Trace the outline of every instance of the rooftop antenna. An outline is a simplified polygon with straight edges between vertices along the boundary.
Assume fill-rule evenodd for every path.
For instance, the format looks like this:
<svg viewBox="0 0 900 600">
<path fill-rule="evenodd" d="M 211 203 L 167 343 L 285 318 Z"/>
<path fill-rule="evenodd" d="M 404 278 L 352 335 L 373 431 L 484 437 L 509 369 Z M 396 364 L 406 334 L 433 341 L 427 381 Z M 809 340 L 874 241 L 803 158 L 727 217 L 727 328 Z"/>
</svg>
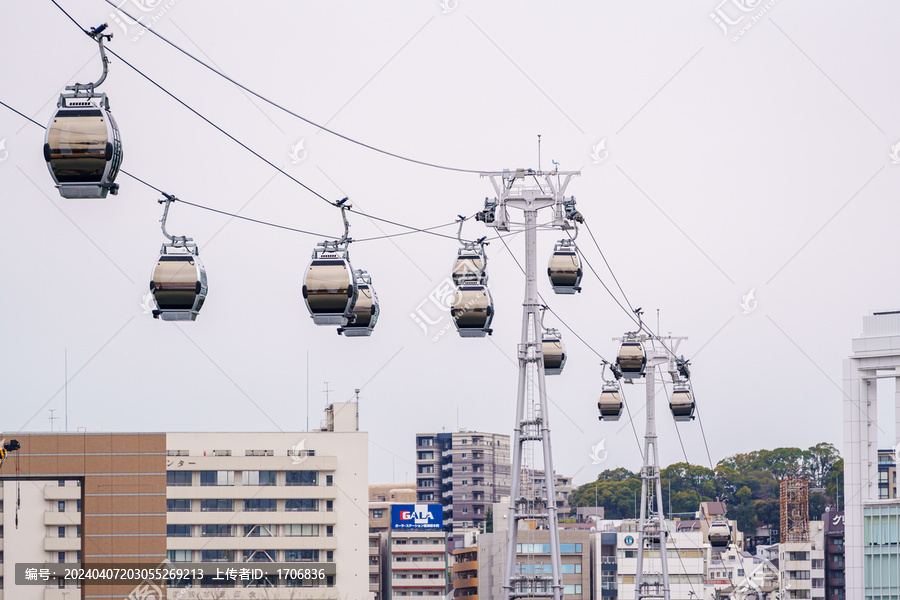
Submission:
<svg viewBox="0 0 900 600">
<path fill-rule="evenodd" d="M 50 431 L 53 432 L 54 422 L 56 420 L 60 418 L 54 415 L 54 412 L 58 409 L 49 409 L 50 414 L 49 418 L 50 424 Z"/>
<path fill-rule="evenodd" d="M 538 170 L 540 173 L 541 167 L 541 134 L 537 134 L 538 156 Z"/>
<path fill-rule="evenodd" d="M 64 365 L 65 387 L 65 431 L 68 432 L 68 407 L 67 386 L 68 382 L 67 371 L 67 348 L 65 348 L 64 353 Z"/>
<path fill-rule="evenodd" d="M 326 406 L 330 405 L 330 394 L 329 383 L 331 382 L 325 381 L 325 389 L 324 391 L 326 395 Z"/>
<path fill-rule="evenodd" d="M 307 350 L 306 357 L 306 431 L 309 431 L 309 353 Z"/>
</svg>

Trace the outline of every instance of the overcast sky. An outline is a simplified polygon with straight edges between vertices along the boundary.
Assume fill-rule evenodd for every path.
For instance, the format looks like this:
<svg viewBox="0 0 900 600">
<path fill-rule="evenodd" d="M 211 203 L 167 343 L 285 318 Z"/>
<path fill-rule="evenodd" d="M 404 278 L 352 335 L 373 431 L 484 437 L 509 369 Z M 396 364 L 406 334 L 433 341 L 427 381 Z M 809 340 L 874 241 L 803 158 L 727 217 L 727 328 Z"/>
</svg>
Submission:
<svg viewBox="0 0 900 600">
<path fill-rule="evenodd" d="M 632 305 L 643 307 L 652 326 L 689 338 L 680 351 L 693 360 L 693 381 L 712 460 L 760 448 L 842 442 L 841 362 L 870 310 L 900 309 L 896 279 L 899 171 L 889 155 L 900 138 L 896 69 L 900 5 L 884 1 L 865 3 L 770 1 L 606 2 L 287 2 L 267 3 L 128 0 L 122 8 L 156 22 L 154 29 L 255 90 L 350 137 L 418 159 L 472 170 L 537 167 L 536 134 L 543 135 L 543 165 L 583 171 L 569 187 Z M 68 351 L 68 428 L 109 431 L 303 431 L 308 387 L 311 427 L 321 420 L 327 380 L 333 402 L 350 399 L 360 387 L 361 428 L 368 431 L 371 481 L 414 478 L 414 433 L 465 428 L 510 434 L 513 425 L 523 277 L 501 242 L 488 246 L 496 316 L 491 339 L 460 339 L 452 328 L 433 341 L 449 317 L 424 333 L 410 315 L 419 309 L 440 317 L 427 298 L 448 274 L 457 246 L 453 240 L 419 234 L 352 245 L 353 265 L 371 272 L 383 309 L 373 337 L 347 339 L 311 322 L 299 290 L 315 239 L 176 204 L 170 211 L 169 232 L 194 236 L 209 274 L 209 296 L 196 323 L 157 322 L 140 307 L 161 242 L 159 194 L 122 175 L 120 193 L 105 200 L 62 200 L 41 157 L 44 131 L 0 106 L 0 188 L 6 256 L 2 263 L 0 374 L 6 431 L 49 429 L 49 408 L 63 416 L 64 352 Z M 348 195 L 361 211 L 422 228 L 480 210 L 492 187 L 479 177 L 405 163 L 346 142 L 249 97 L 135 25 L 116 24 L 112 7 L 100 0 L 59 0 L 85 26 L 109 21 L 115 51 L 246 144 L 330 199 Z M 303 229 L 339 235 L 339 213 L 231 141 L 112 56 L 106 91 L 124 141 L 124 169 L 187 201 Z M 0 99 L 47 124 L 64 85 L 96 79 L 100 66 L 95 46 L 49 1 L 0 3 Z M 605 468 L 639 468 L 641 454 L 630 424 L 598 422 L 596 403 L 601 383 L 598 357 L 562 327 L 570 358 L 563 376 L 548 378 L 556 469 L 583 484 Z M 544 275 L 539 287 L 552 306 L 596 351 L 611 359 L 630 320 L 588 270 L 580 296 L 554 296 Z M 659 403 L 661 463 L 685 460 L 667 408 Z M 709 465 L 699 423 L 678 424 L 689 462 Z M 359 239 L 403 231 L 356 215 L 350 232 Z M 589 236 L 582 232 L 580 248 L 612 289 L 616 288 Z M 643 388 L 627 388 L 639 435 L 643 433 Z M 557 234 L 541 233 L 539 263 L 542 270 Z M 609 454 L 600 465 L 588 456 L 600 440 Z M 894 444 L 893 425 L 882 421 L 882 445 Z M 469 238 L 489 233 L 474 221 L 465 228 Z M 509 244 L 521 256 L 521 235 Z"/>
</svg>

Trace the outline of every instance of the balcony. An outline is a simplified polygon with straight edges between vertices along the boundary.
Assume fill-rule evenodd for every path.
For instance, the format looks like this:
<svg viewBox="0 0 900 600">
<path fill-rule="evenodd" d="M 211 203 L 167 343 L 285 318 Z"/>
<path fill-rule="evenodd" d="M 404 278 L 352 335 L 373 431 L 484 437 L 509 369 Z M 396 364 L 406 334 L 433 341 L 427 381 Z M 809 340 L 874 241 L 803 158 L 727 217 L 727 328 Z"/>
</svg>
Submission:
<svg viewBox="0 0 900 600">
<path fill-rule="evenodd" d="M 470 577 L 472 578 L 458 579 L 453 581 L 453 589 L 455 590 L 460 589 L 477 588 L 478 584 L 478 577 Z"/>
<path fill-rule="evenodd" d="M 469 571 L 476 571 L 478 568 L 478 564 L 477 560 L 473 560 L 469 561 L 458 562 L 453 565 L 453 572 L 455 573 Z"/>
</svg>

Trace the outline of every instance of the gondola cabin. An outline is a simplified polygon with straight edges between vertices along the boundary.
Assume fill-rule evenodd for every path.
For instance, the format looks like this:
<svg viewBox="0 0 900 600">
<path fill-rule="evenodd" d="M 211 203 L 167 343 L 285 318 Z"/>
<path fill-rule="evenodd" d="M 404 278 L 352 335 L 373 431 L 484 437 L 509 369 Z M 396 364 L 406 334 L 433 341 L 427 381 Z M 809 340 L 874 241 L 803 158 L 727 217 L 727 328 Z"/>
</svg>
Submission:
<svg viewBox="0 0 900 600">
<path fill-rule="evenodd" d="M 61 97 L 58 108 L 46 131 L 43 152 L 51 175 L 63 198 L 106 198 L 108 193 L 117 194 L 118 184 L 114 183 L 123 159 L 122 145 L 118 128 L 110 110 L 105 94 L 92 97 Z"/>
<path fill-rule="evenodd" d="M 152 311 L 153 317 L 165 321 L 191 321 L 195 320 L 206 299 L 208 288 L 206 271 L 198 255 L 187 249 L 180 250 L 165 246 L 153 270 L 150 288 L 157 308 Z"/>
<path fill-rule="evenodd" d="M 358 292 L 352 268 L 345 252 L 341 251 L 315 252 L 313 259 L 308 267 L 302 293 L 313 322 L 317 325 L 335 325 L 342 327 L 347 325 L 357 300 Z"/>
<path fill-rule="evenodd" d="M 484 337 L 492 332 L 490 326 L 493 316 L 493 302 L 488 288 L 480 284 L 463 284 L 458 287 L 452 305 L 451 314 L 460 337 Z"/>
</svg>

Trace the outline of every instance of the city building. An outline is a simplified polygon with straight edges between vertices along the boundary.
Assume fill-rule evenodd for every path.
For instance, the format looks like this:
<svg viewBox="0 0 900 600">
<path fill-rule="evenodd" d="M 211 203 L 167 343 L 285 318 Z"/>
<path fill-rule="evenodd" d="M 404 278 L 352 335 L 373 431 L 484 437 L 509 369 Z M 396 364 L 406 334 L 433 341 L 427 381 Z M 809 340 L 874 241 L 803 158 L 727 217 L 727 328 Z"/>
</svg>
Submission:
<svg viewBox="0 0 900 600">
<path fill-rule="evenodd" d="M 96 433 L 6 434 L 19 440 L 21 448 L 0 473 L 3 483 L 3 558 L 17 562 L 78 562 L 97 567 L 107 564 L 157 566 L 167 559 L 173 563 L 297 563 L 297 567 L 321 566 L 325 579 L 314 582 L 271 577 L 256 581 L 187 580 L 138 584 L 161 596 L 167 587 L 184 599 L 204 597 L 206 588 L 216 588 L 217 598 L 244 597 L 240 588 L 253 587 L 254 598 L 284 599 L 367 598 L 370 589 L 365 548 L 367 543 L 367 434 L 359 431 L 355 404 L 333 404 L 328 407 L 323 431 L 288 433 Z M 4 571 L 3 593 L 17 600 L 61 600 L 78 593 L 77 586 L 42 585 L 16 586 L 11 569 Z M 85 582 L 84 597 L 122 600 L 137 589 L 136 584 L 99 585 Z M 23 480 L 9 479 L 17 472 Z"/>
<path fill-rule="evenodd" d="M 673 600 L 691 598 L 692 592 L 696 597 L 704 598 L 704 582 L 707 577 L 709 562 L 709 547 L 704 533 L 698 526 L 679 530 L 677 521 L 666 520 L 665 526 L 669 533 L 666 539 L 666 551 L 669 576 L 670 596 Z M 638 520 L 630 519 L 621 522 L 616 533 L 616 550 L 618 598 L 630 599 L 635 597 L 635 586 L 637 571 L 637 555 L 641 550 L 638 546 Z M 659 583 L 663 582 L 659 548 L 644 547 L 643 551 L 644 557 L 644 573 L 659 573 Z M 646 574 L 644 581 L 651 582 L 653 578 Z M 602 562 L 597 569 L 602 572 Z"/>
<path fill-rule="evenodd" d="M 826 600 L 844 600 L 845 594 L 844 563 L 844 515 L 842 511 L 827 510 L 823 517 L 825 541 L 825 567 L 826 571 L 825 590 Z"/>
<path fill-rule="evenodd" d="M 788 600 L 798 598 L 808 599 L 825 598 L 825 546 L 824 523 L 820 521 L 808 521 L 809 532 L 808 541 L 789 541 L 780 543 L 778 549 L 778 565 L 785 594 L 784 598 Z"/>
<path fill-rule="evenodd" d="M 475 531 L 466 533 L 460 548 L 453 550 L 453 560 L 451 581 L 453 594 L 453 598 L 466 598 L 470 600 L 478 600 L 478 585 L 479 567 L 478 556 L 477 535 Z"/>
<path fill-rule="evenodd" d="M 900 499 L 892 498 L 893 481 L 889 471 L 883 476 L 876 448 L 900 444 L 900 429 L 896 430 L 894 440 L 879 440 L 878 384 L 878 378 L 894 379 L 893 423 L 900 417 L 900 311 L 874 312 L 863 318 L 863 331 L 861 336 L 852 340 L 852 354 L 844 361 L 843 372 L 844 473 L 845 523 L 845 588 L 847 597 L 873 600 L 900 597 L 900 580 L 897 576 L 900 559 L 900 531 L 895 524 L 900 520 Z M 886 487 L 880 486 L 882 476 L 888 479 Z M 889 497 L 881 498 L 883 492 Z"/>
<path fill-rule="evenodd" d="M 559 534 L 564 592 L 566 600 L 587 600 L 592 598 L 592 543 L 590 530 L 560 529 Z M 482 598 L 502 598 L 507 535 L 503 518 L 497 518 L 495 511 L 494 533 L 478 535 L 478 596 Z M 549 530 L 532 530 L 522 529 L 518 534 L 516 574 L 552 575 L 550 557 Z"/>
<path fill-rule="evenodd" d="M 414 504 L 417 500 L 416 483 L 381 483 L 369 485 L 369 533 L 382 532 L 389 532 L 391 525 L 391 505 L 396 504 Z"/>
<path fill-rule="evenodd" d="M 554 488 L 556 500 L 557 513 L 561 519 L 568 516 L 571 510 L 568 501 L 568 497 L 575 488 L 572 484 L 572 477 L 563 475 L 556 473 L 554 479 Z M 528 472 L 532 479 L 532 487 L 543 494 L 546 492 L 546 479 L 544 470 L 534 470 Z"/>
<path fill-rule="evenodd" d="M 488 508 L 502 497 L 510 495 L 510 439 L 508 435 L 474 432 L 462 429 L 452 433 L 420 433 L 416 435 L 417 495 L 418 502 L 437 502 L 444 506 L 444 527 L 451 534 L 454 543 L 460 541 L 467 530 L 483 528 Z"/>
<path fill-rule="evenodd" d="M 377 532 L 369 532 L 368 560 L 369 568 L 368 574 L 369 576 L 369 591 L 372 595 L 372 600 L 384 600 L 385 596 L 384 591 L 383 555 L 385 554 L 385 541 L 386 537 L 382 534 Z"/>
<path fill-rule="evenodd" d="M 897 469 L 895 455 L 895 448 L 878 450 L 878 499 L 897 499 Z"/>
<path fill-rule="evenodd" d="M 386 571 L 388 575 L 389 599 L 415 596 L 444 597 L 448 590 L 448 560 L 447 533 L 441 529 L 431 530 L 407 530 L 391 529 L 388 534 L 388 559 Z"/>
<path fill-rule="evenodd" d="M 155 567 L 166 559 L 166 480 L 165 476 L 166 434 L 157 433 L 4 433 L 0 437 L 19 440 L 21 448 L 9 457 L 1 471 L 3 503 L 0 555 L 0 597 L 16 600 L 64 600 L 68 597 L 113 598 L 120 600 L 130 594 L 135 585 L 84 582 L 83 586 L 70 582 L 49 581 L 42 585 L 16 585 L 13 564 L 18 563 L 83 563 L 98 567 L 119 563 L 138 564 Z"/>
</svg>

